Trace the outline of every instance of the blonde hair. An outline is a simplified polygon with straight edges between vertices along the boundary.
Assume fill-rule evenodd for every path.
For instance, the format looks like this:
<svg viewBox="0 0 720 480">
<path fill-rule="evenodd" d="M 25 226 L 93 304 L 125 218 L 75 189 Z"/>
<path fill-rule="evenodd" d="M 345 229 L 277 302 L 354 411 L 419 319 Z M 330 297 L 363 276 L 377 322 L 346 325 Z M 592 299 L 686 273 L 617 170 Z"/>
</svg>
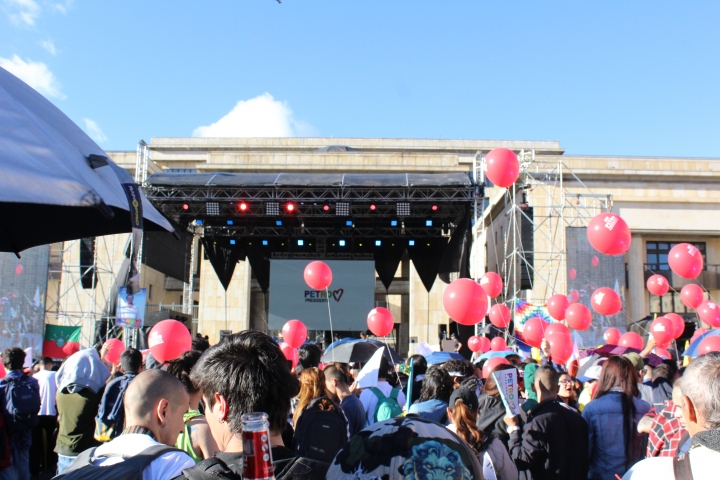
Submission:
<svg viewBox="0 0 720 480">
<path fill-rule="evenodd" d="M 300 385 L 300 391 L 297 397 L 299 400 L 293 415 L 293 423 L 296 427 L 299 418 L 305 407 L 314 399 L 325 395 L 325 377 L 322 371 L 315 367 L 303 369 L 299 377 Z"/>
</svg>

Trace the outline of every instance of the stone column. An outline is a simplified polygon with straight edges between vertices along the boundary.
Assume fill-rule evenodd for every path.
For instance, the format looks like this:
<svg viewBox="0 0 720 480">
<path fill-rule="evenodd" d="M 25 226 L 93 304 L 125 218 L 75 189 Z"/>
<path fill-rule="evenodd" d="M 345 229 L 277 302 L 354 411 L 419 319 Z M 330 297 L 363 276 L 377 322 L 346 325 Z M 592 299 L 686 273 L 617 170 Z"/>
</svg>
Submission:
<svg viewBox="0 0 720 480">
<path fill-rule="evenodd" d="M 628 252 L 628 293 L 626 297 L 627 324 L 641 319 L 649 313 L 649 299 L 645 287 L 644 272 L 645 250 L 644 240 L 640 234 L 633 234 L 631 246 Z"/>
</svg>

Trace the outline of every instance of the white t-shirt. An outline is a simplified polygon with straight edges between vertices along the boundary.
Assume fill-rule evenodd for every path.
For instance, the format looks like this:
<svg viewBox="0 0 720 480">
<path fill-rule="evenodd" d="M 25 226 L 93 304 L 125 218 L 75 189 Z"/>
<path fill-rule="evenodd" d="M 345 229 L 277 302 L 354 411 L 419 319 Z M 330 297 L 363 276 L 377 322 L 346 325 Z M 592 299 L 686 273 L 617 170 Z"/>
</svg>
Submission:
<svg viewBox="0 0 720 480">
<path fill-rule="evenodd" d="M 674 480 L 675 476 L 673 470 L 673 457 L 655 457 L 643 460 L 634 465 L 622 478 L 624 480 Z M 692 449 L 689 453 L 691 468 L 694 480 L 714 480 L 719 478 L 718 467 L 720 464 L 720 452 L 716 452 L 705 447 L 700 446 Z"/>
<path fill-rule="evenodd" d="M 196 464 L 191 457 L 183 452 L 170 452 L 162 455 L 150 463 L 143 473 L 143 480 L 166 480 L 171 479 L 181 474 L 183 469 L 192 467 Z M 124 434 L 98 447 L 94 454 L 96 457 L 110 454 L 132 456 L 142 453 L 146 449 L 159 444 L 148 435 L 140 434 Z M 96 466 L 109 466 L 123 461 L 123 457 L 106 457 L 92 463 Z"/>
<path fill-rule="evenodd" d="M 374 418 L 376 408 L 378 400 L 377 396 L 368 388 L 365 388 L 361 393 L 359 398 L 366 412 L 366 427 L 374 423 L 375 423 Z M 390 396 L 393 387 L 386 380 L 379 380 L 376 387 L 387 397 Z M 397 398 L 397 402 L 401 408 L 405 405 L 406 397 L 400 388 Z"/>
<path fill-rule="evenodd" d="M 39 415 L 53 416 L 56 415 L 56 395 L 57 391 L 56 378 L 56 372 L 48 370 L 40 370 L 32 376 L 38 381 L 41 403 L 41 407 Z"/>
</svg>

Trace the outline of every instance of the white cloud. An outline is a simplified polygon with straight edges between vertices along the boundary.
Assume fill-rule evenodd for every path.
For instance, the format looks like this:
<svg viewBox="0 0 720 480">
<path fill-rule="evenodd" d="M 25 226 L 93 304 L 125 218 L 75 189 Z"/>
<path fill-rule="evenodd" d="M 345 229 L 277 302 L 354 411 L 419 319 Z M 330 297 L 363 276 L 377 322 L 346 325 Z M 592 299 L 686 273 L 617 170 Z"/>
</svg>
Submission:
<svg viewBox="0 0 720 480">
<path fill-rule="evenodd" d="M 268 92 L 252 99 L 239 101 L 231 111 L 216 122 L 208 126 L 200 126 L 194 130 L 193 136 L 198 137 L 289 137 L 318 135 L 317 130 L 309 124 L 296 120 L 288 104 L 274 99 Z"/>
<path fill-rule="evenodd" d="M 66 14 L 68 9 L 71 7 L 74 2 L 74 0 L 67 0 L 63 3 L 57 3 L 53 5 L 53 8 L 63 14 Z"/>
<path fill-rule="evenodd" d="M 41 42 L 40 43 L 42 47 L 52 55 L 56 55 L 57 51 L 53 41 L 49 39 Z"/>
<path fill-rule="evenodd" d="M 60 84 L 55 76 L 44 63 L 21 59 L 18 55 L 13 55 L 12 59 L 0 57 L 0 66 L 16 76 L 43 95 L 62 99 L 67 98 L 60 90 Z"/>
<path fill-rule="evenodd" d="M 93 120 L 88 118 L 84 118 L 85 128 L 87 134 L 94 140 L 98 143 L 102 143 L 106 141 L 107 137 L 97 123 Z"/>
<path fill-rule="evenodd" d="M 3 3 L 10 19 L 14 24 L 19 25 L 34 26 L 36 18 L 39 16 L 41 9 L 39 5 L 33 0 L 2 0 Z"/>
</svg>

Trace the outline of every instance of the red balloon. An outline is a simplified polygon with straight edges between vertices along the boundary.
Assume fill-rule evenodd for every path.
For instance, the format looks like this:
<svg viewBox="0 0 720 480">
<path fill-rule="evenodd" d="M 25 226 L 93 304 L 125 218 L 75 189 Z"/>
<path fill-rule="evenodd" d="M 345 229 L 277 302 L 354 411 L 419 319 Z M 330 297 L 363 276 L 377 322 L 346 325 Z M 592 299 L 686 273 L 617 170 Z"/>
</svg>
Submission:
<svg viewBox="0 0 720 480">
<path fill-rule="evenodd" d="M 720 307 L 712 301 L 704 300 L 697 309 L 697 312 L 700 318 L 704 323 L 709 325 L 713 327 L 720 327 Z"/>
<path fill-rule="evenodd" d="M 519 175 L 520 165 L 516 154 L 512 151 L 506 148 L 494 148 L 485 156 L 486 170 L 486 177 L 496 186 L 502 188 L 507 188 L 515 183 Z"/>
<path fill-rule="evenodd" d="M 192 339 L 189 331 L 183 324 L 176 320 L 168 319 L 157 323 L 151 330 L 148 337 L 148 342 L 150 350 L 154 358 L 160 363 L 176 359 L 183 353 L 191 349 L 191 345 Z"/>
<path fill-rule="evenodd" d="M 121 354 L 125 351 L 126 348 L 122 341 L 116 338 L 111 338 L 106 341 L 103 345 L 106 349 L 107 352 L 104 358 L 106 361 L 112 365 L 118 365 L 120 361 Z"/>
<path fill-rule="evenodd" d="M 279 345 L 282 352 L 286 359 L 292 361 L 292 368 L 295 368 L 297 366 L 299 359 L 299 355 L 297 350 L 293 348 L 289 345 L 284 342 Z"/>
<path fill-rule="evenodd" d="M 580 295 L 579 297 L 579 292 L 576 290 L 572 290 L 569 295 L 568 300 L 571 304 L 572 303 L 578 302 Z"/>
<path fill-rule="evenodd" d="M 574 280 L 575 278 L 576 280 L 577 273 L 575 269 L 573 268 L 572 267 L 569 271 L 569 277 Z"/>
<path fill-rule="evenodd" d="M 443 297 L 443 305 L 446 313 L 456 322 L 463 325 L 474 325 L 481 322 L 484 318 L 488 310 L 487 295 L 478 283 L 468 278 L 462 278 L 454 281 L 446 287 Z"/>
<path fill-rule="evenodd" d="M 627 332 L 622 334 L 620 338 L 618 343 L 620 346 L 634 348 L 638 350 L 643 350 L 644 346 L 644 342 L 641 336 L 634 332 Z"/>
<path fill-rule="evenodd" d="M 307 338 L 307 327 L 299 320 L 292 319 L 286 322 L 282 329 L 282 337 L 285 343 L 286 343 L 293 348 L 298 348 L 304 344 Z"/>
<path fill-rule="evenodd" d="M 540 348 L 543 339 L 545 334 L 545 330 L 549 325 L 538 317 L 532 317 L 524 325 L 522 331 L 522 336 L 524 337 L 525 343 L 533 347 Z"/>
<path fill-rule="evenodd" d="M 656 347 L 653 349 L 653 353 L 664 359 L 672 359 L 671 355 L 666 348 Z"/>
<path fill-rule="evenodd" d="M 675 340 L 681 337 L 684 332 L 685 328 L 685 323 L 683 318 L 679 315 L 675 313 L 668 313 L 663 315 L 672 321 L 674 326 L 675 330 L 673 338 Z"/>
<path fill-rule="evenodd" d="M 575 303 L 567 307 L 565 317 L 567 322 L 570 327 L 577 330 L 586 330 L 592 324 L 592 314 L 589 308 L 588 308 L 583 304 L 579 303 Z"/>
<path fill-rule="evenodd" d="M 709 330 L 705 328 L 697 328 L 694 333 L 690 341 L 691 344 L 701 336 L 709 332 Z"/>
<path fill-rule="evenodd" d="M 613 289 L 606 287 L 601 287 L 594 291 L 591 298 L 591 306 L 596 312 L 602 315 L 616 315 L 622 308 L 622 301 L 620 297 Z"/>
<path fill-rule="evenodd" d="M 701 252 L 693 245 L 686 243 L 680 243 L 672 248 L 668 255 L 668 263 L 672 271 L 681 277 L 688 279 L 693 279 L 698 277 L 702 271 L 704 262 Z"/>
<path fill-rule="evenodd" d="M 675 331 L 675 326 L 672 320 L 662 316 L 654 319 L 650 326 L 650 332 L 655 339 L 657 344 L 663 348 L 669 344 L 674 339 Z"/>
<path fill-rule="evenodd" d="M 550 336 L 555 335 L 561 335 L 566 337 L 570 339 L 571 337 L 571 333 L 568 327 L 562 323 L 553 323 L 545 328 L 545 337 L 549 339 Z"/>
<path fill-rule="evenodd" d="M 23 266 L 20 264 L 18 264 L 15 269 L 16 276 L 22 274 L 23 270 Z"/>
<path fill-rule="evenodd" d="M 597 256 L 593 256 L 591 262 L 593 267 L 594 266 L 598 266 L 599 262 L 599 258 Z"/>
<path fill-rule="evenodd" d="M 502 292 L 503 288 L 503 284 L 502 279 L 497 273 L 492 272 L 488 272 L 483 275 L 480 280 L 480 284 L 482 288 L 488 296 L 492 298 L 496 298 Z"/>
<path fill-rule="evenodd" d="M 704 292 L 701 286 L 694 284 L 688 284 L 683 286 L 680 293 L 681 300 L 684 305 L 690 308 L 696 309 L 703 302 L 704 298 Z"/>
<path fill-rule="evenodd" d="M 313 261 L 307 265 L 304 271 L 304 278 L 306 283 L 314 290 L 325 290 L 332 282 L 332 272 L 329 266 L 325 263 L 321 261 Z"/>
<path fill-rule="evenodd" d="M 505 339 L 502 337 L 494 337 L 490 343 L 492 352 L 493 351 L 504 351 L 507 349 L 507 345 Z"/>
<path fill-rule="evenodd" d="M 647 281 L 646 285 L 649 292 L 653 294 L 658 296 L 662 296 L 666 294 L 669 290 L 670 285 L 668 281 L 664 276 L 656 274 L 651 276 Z"/>
<path fill-rule="evenodd" d="M 0 379 L 1 379 L 5 378 L 6 374 L 6 371 L 3 365 L 0 362 Z"/>
<path fill-rule="evenodd" d="M 569 360 L 573 352 L 573 343 L 570 337 L 558 333 L 547 335 L 548 342 L 550 347 L 550 354 L 554 363 L 564 364 Z"/>
<path fill-rule="evenodd" d="M 488 378 L 490 374 L 494 371 L 497 366 L 502 364 L 509 365 L 511 364 L 507 359 L 500 357 L 493 357 L 489 359 L 484 365 L 482 371 L 482 378 L 484 379 Z"/>
<path fill-rule="evenodd" d="M 703 355 L 712 352 L 720 352 L 720 337 L 716 336 L 711 336 L 703 339 L 700 343 L 698 350 L 698 355 Z"/>
<path fill-rule="evenodd" d="M 489 317 L 492 324 L 499 328 L 506 328 L 509 324 L 511 320 L 511 314 L 510 310 L 506 305 L 502 304 L 495 304 L 490 308 L 489 313 Z"/>
<path fill-rule="evenodd" d="M 468 338 L 467 344 L 468 348 L 473 352 L 478 352 L 480 351 L 482 347 L 480 339 L 481 338 L 476 336 L 472 336 Z"/>
<path fill-rule="evenodd" d="M 631 243 L 631 235 L 630 230 L 626 222 L 619 216 L 613 213 L 607 212 L 595 216 L 589 223 L 587 230 L 587 237 L 592 247 L 599 252 L 608 255 L 615 256 L 624 254 L 629 250 Z"/>
<path fill-rule="evenodd" d="M 394 319 L 392 313 L 384 307 L 377 307 L 370 311 L 367 318 L 367 324 L 370 331 L 378 337 L 385 337 L 394 329 Z"/>
<path fill-rule="evenodd" d="M 621 332 L 617 329 L 611 327 L 604 331 L 603 337 L 605 344 L 612 345 L 618 345 L 621 337 Z"/>
<path fill-rule="evenodd" d="M 564 320 L 568 306 L 568 300 L 566 296 L 561 294 L 555 294 L 549 298 L 546 304 L 547 309 L 550 316 L 557 320 Z"/>
</svg>

